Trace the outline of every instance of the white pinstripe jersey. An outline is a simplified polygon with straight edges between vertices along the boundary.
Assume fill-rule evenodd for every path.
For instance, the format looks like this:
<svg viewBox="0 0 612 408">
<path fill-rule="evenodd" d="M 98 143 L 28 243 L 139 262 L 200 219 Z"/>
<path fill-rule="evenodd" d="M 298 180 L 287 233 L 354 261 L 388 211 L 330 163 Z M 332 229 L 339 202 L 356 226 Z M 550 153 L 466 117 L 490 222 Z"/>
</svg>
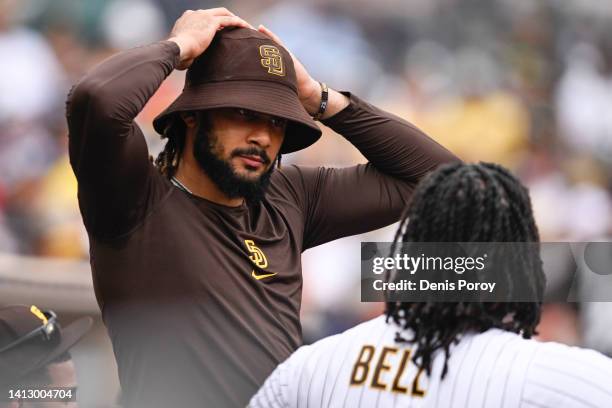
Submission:
<svg viewBox="0 0 612 408">
<path fill-rule="evenodd" d="M 446 378 L 440 379 L 445 354 L 439 352 L 434 358 L 431 378 L 424 373 L 420 374 L 412 361 L 413 345 L 395 342 L 396 325 L 386 323 L 382 316 L 357 326 L 341 334 L 329 337 L 299 349 L 275 370 L 249 404 L 251 408 L 297 407 L 302 408 L 329 407 L 366 408 L 385 407 L 451 407 L 556 408 L 569 407 L 612 408 L 612 360 L 597 352 L 555 343 L 544 343 L 524 339 L 513 333 L 492 329 L 480 334 L 465 335 L 457 345 L 452 348 Z"/>
</svg>

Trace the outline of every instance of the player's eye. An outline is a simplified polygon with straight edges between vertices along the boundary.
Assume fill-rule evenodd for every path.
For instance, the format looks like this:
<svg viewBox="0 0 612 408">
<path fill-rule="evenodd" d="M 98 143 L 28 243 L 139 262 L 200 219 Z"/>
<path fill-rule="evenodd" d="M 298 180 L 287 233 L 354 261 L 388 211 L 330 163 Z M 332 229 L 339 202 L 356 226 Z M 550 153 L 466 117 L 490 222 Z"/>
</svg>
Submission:
<svg viewBox="0 0 612 408">
<path fill-rule="evenodd" d="M 280 118 L 272 117 L 270 120 L 271 125 L 276 128 L 283 128 L 286 126 L 287 120 L 282 118 Z"/>
<path fill-rule="evenodd" d="M 254 112 L 247 109 L 239 108 L 240 109 L 236 109 L 236 113 L 241 117 L 249 121 L 257 119 L 258 115 Z"/>
<path fill-rule="evenodd" d="M 259 120 L 266 120 L 262 115 L 256 112 L 247 109 L 241 108 L 236 108 L 235 111 L 236 114 L 240 119 L 251 122 Z M 282 129 L 286 126 L 287 120 L 283 118 L 274 117 L 270 117 L 268 120 L 269 124 L 275 128 Z"/>
</svg>

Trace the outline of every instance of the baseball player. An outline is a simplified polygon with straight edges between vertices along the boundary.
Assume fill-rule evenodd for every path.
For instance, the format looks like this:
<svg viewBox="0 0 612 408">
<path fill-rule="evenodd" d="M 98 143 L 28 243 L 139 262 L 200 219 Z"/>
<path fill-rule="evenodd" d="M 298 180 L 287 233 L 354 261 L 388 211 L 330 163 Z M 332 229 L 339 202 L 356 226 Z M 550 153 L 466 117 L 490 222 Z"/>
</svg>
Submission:
<svg viewBox="0 0 612 408">
<path fill-rule="evenodd" d="M 70 161 L 78 181 L 79 204 L 90 242 L 91 265 L 97 299 L 113 345 L 125 407 L 244 406 L 275 367 L 301 345 L 300 309 L 302 280 L 300 254 L 306 249 L 345 236 L 366 232 L 397 221 L 418 180 L 438 165 L 458 159 L 407 122 L 378 109 L 349 93 L 340 93 L 314 80 L 266 28 L 252 29 L 250 25 L 224 8 L 186 12 L 176 21 L 170 39 L 116 54 L 93 69 L 72 89 L 67 105 Z M 343 169 L 279 167 L 280 155 L 303 149 L 319 139 L 321 132 L 314 119 L 321 121 L 353 143 L 370 163 Z M 154 162 L 150 161 L 142 131 L 133 120 L 172 70 L 188 68 L 183 92 L 152 124 L 168 143 Z M 326 63 L 333 70 L 333 59 Z"/>
<path fill-rule="evenodd" d="M 250 402 L 250 408 L 299 407 L 496 407 L 513 408 L 612 407 L 612 360 L 597 352 L 555 343 L 543 343 L 528 339 L 533 335 L 540 316 L 540 303 L 400 303 L 388 302 L 386 314 L 339 334 L 300 348 L 274 371 Z M 418 187 L 400 225 L 396 239 L 407 242 L 539 242 L 527 190 L 505 169 L 493 164 L 454 165 L 443 166 L 426 178 Z M 512 279 L 522 279 L 529 282 L 534 293 L 542 296 L 545 280 L 539 260 L 517 255 L 518 266 Z"/>
</svg>

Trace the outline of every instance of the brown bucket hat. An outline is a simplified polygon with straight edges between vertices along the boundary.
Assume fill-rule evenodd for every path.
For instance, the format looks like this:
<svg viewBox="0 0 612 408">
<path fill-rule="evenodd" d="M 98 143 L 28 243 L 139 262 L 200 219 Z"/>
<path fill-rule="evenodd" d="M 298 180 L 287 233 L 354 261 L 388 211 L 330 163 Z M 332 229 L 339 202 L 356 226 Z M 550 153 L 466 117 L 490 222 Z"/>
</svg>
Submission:
<svg viewBox="0 0 612 408">
<path fill-rule="evenodd" d="M 163 134 L 171 116 L 177 112 L 233 107 L 246 109 L 287 119 L 288 123 L 285 138 L 280 153 L 289 153 L 302 149 L 316 142 L 321 137 L 321 130 L 302 105 L 298 97 L 296 75 L 292 59 L 288 51 L 260 32 L 246 28 L 227 28 L 218 32 L 207 50 L 195 60 L 187 71 L 185 85 L 181 95 L 164 111 L 154 119 L 153 124 L 156 131 Z"/>
</svg>

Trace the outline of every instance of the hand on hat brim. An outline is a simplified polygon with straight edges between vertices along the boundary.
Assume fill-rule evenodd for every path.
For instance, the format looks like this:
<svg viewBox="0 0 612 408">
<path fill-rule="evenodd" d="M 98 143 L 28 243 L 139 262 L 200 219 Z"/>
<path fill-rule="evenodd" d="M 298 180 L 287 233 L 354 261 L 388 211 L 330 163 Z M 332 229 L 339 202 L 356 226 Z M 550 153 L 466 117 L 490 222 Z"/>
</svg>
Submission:
<svg viewBox="0 0 612 408">
<path fill-rule="evenodd" d="M 264 25 L 258 25 L 258 31 L 262 33 L 287 50 L 291 56 L 295 68 L 298 91 L 298 95 L 301 103 L 309 114 L 313 115 L 318 111 L 321 99 L 321 88 L 318 82 L 311 77 L 304 66 L 284 44 L 281 39 Z"/>
</svg>

